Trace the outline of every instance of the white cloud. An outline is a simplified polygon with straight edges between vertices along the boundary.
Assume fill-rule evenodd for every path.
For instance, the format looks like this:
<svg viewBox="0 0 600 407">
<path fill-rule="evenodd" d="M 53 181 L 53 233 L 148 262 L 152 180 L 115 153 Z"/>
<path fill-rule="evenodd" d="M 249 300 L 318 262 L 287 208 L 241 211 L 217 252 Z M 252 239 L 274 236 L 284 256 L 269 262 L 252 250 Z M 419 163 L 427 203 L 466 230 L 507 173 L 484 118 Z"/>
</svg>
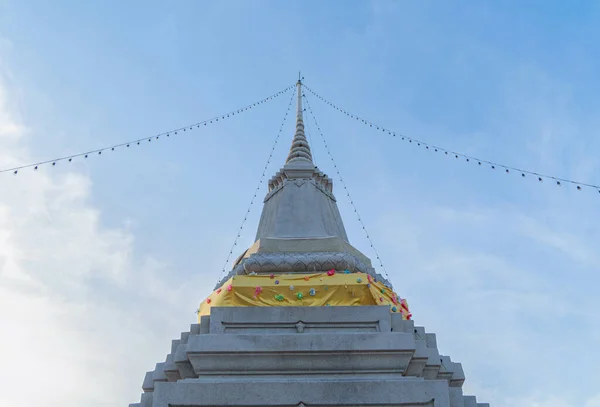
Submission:
<svg viewBox="0 0 600 407">
<path fill-rule="evenodd" d="M 465 394 L 476 394 L 479 401 L 491 402 L 495 407 L 514 406 L 571 406 L 597 402 L 595 398 L 589 398 L 598 357 L 581 351 L 596 347 L 600 319 L 594 311 L 600 304 L 597 296 L 589 296 L 598 262 L 594 230 L 591 225 L 546 218 L 546 212 L 527 213 L 523 208 L 507 207 L 503 204 L 464 208 L 421 202 L 417 205 L 403 204 L 381 214 L 382 223 L 378 238 L 388 244 L 382 252 L 385 258 L 395 260 L 388 267 L 398 292 L 409 300 L 416 323 L 437 334 L 440 351 L 463 364 L 466 373 Z M 576 380 L 556 367 L 559 360 L 578 366 L 577 371 L 584 379 Z M 554 394 L 554 389 L 562 385 L 566 388 L 562 394 Z M 397 197 L 389 196 L 390 202 L 402 202 Z M 556 213 L 560 208 L 549 207 L 548 211 Z M 572 346 L 575 336 L 578 346 Z"/>
<path fill-rule="evenodd" d="M 162 277 L 167 266 L 149 256 L 136 268 L 133 257 L 134 236 L 127 228 L 125 219 L 121 228 L 106 228 L 101 225 L 101 214 L 90 202 L 92 183 L 88 177 L 74 172 L 53 172 L 28 170 L 14 176 L 8 173 L 0 174 L 0 353 L 4 368 L 0 370 L 0 407 L 24 407 L 33 405 L 72 407 L 83 405 L 94 406 L 111 406 L 138 401 L 144 371 L 153 369 L 153 364 L 164 359 L 172 340 L 193 321 L 193 309 L 185 302 L 178 301 L 180 297 L 196 298 L 188 292 L 192 288 L 174 286 Z M 14 109 L 6 76 L 0 76 L 0 167 L 5 168 L 31 160 L 23 136 L 27 130 Z"/>
<path fill-rule="evenodd" d="M 595 396 L 591 398 L 586 401 L 585 407 L 600 407 L 600 393 Z"/>
</svg>

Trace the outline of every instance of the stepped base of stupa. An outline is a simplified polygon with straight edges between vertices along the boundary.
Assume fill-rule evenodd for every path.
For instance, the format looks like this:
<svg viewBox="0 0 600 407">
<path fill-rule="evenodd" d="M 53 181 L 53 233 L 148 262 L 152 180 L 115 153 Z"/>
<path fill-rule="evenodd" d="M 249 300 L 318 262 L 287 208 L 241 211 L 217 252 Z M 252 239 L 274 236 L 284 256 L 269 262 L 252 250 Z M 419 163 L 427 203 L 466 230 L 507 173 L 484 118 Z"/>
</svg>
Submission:
<svg viewBox="0 0 600 407">
<path fill-rule="evenodd" d="M 391 313 L 389 306 L 332 306 L 328 307 L 289 306 L 285 307 L 212 307 L 210 315 L 202 316 L 200 323 L 191 325 L 190 331 L 182 333 L 180 339 L 173 340 L 171 350 L 165 362 L 157 363 L 155 370 L 146 374 L 141 401 L 129 407 L 278 406 L 310 406 L 479 407 L 490 406 L 486 403 L 477 403 L 475 397 L 463 395 L 462 386 L 465 379 L 461 364 L 439 354 L 435 335 L 415 326 L 414 321 L 404 320 L 401 314 Z"/>
</svg>

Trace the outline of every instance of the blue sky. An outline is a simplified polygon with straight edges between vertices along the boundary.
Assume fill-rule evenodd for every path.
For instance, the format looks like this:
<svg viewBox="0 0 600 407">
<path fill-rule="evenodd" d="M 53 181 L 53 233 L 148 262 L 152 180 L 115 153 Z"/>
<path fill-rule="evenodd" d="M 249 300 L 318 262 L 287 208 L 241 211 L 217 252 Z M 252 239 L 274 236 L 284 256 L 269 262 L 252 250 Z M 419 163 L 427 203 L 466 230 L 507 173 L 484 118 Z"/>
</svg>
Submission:
<svg viewBox="0 0 600 407">
<path fill-rule="evenodd" d="M 599 59 L 600 9 L 596 2 L 476 2 L 314 1 L 126 2 L 57 2 L 0 0 L 0 169 L 156 134 L 242 107 L 293 84 L 300 69 L 308 86 L 350 111 L 404 134 L 484 159 L 595 184 L 600 184 Z M 21 393 L 32 366 L 39 368 L 41 406 L 122 405 L 138 400 L 143 374 L 166 356 L 172 340 L 195 320 L 194 309 L 213 287 L 259 179 L 288 104 L 289 93 L 251 111 L 179 137 L 55 167 L 0 176 L 0 308 L 2 361 L 16 366 L 0 374 L 5 390 L 0 396 L 0 407 L 32 405 Z M 600 340 L 599 253 L 598 192 L 557 186 L 444 157 L 360 125 L 306 94 L 321 128 L 397 291 L 410 302 L 416 322 L 437 335 L 440 351 L 463 363 L 467 378 L 464 390 L 498 406 L 600 406 L 597 346 Z M 338 181 L 333 184 L 352 244 L 374 257 Z M 337 180 L 311 117 L 306 118 L 317 165 Z M 272 174 L 283 164 L 294 127 L 288 119 L 267 174 Z M 255 204 L 239 242 L 240 250 L 252 243 L 261 207 Z"/>
</svg>

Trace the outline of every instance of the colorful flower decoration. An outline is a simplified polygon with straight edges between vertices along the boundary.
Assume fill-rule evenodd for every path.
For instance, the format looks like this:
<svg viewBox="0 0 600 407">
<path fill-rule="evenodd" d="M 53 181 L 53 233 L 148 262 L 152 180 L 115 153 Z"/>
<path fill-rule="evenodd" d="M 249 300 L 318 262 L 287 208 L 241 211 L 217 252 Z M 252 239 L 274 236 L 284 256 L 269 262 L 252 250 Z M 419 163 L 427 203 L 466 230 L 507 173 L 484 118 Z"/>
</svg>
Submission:
<svg viewBox="0 0 600 407">
<path fill-rule="evenodd" d="M 216 291 L 217 294 L 221 294 L 219 293 L 223 290 L 220 288 Z"/>
<path fill-rule="evenodd" d="M 344 274 L 349 274 L 352 273 L 348 270 L 344 270 Z"/>
<path fill-rule="evenodd" d="M 383 297 L 381 297 L 379 298 L 380 302 L 383 302 L 384 298 L 383 300 Z"/>
<path fill-rule="evenodd" d="M 362 283 L 362 279 L 361 278 L 357 278 L 356 282 L 358 283 Z"/>
<path fill-rule="evenodd" d="M 370 288 L 371 286 L 371 285 L 369 282 L 367 285 L 367 288 Z"/>
<path fill-rule="evenodd" d="M 281 294 L 276 294 L 274 298 L 278 301 L 282 301 L 284 300 L 284 296 Z"/>
<path fill-rule="evenodd" d="M 327 274 L 329 276 L 333 276 L 335 273 L 335 269 L 332 269 L 328 271 Z"/>
<path fill-rule="evenodd" d="M 304 295 L 300 292 L 299 291 L 296 295 L 296 296 L 298 300 L 302 300 L 303 296 Z"/>
<path fill-rule="evenodd" d="M 382 289 L 379 291 L 383 294 L 386 292 L 384 291 L 386 290 Z"/>
<path fill-rule="evenodd" d="M 275 282 L 275 285 L 277 285 L 279 284 L 279 280 L 275 280 L 274 284 Z"/>
<path fill-rule="evenodd" d="M 207 304 L 210 304 L 212 301 L 209 297 L 206 301 Z"/>
<path fill-rule="evenodd" d="M 372 278 L 371 275 L 367 275 L 367 279 L 370 284 L 372 282 Z"/>
<path fill-rule="evenodd" d="M 309 281 L 309 276 L 305 276 L 304 279 L 305 281 Z"/>
<path fill-rule="evenodd" d="M 228 285 L 227 287 L 227 291 L 232 291 L 232 285 Z"/>
<path fill-rule="evenodd" d="M 275 275 L 273 274 L 271 274 L 270 277 L 270 279 L 274 279 Z"/>
<path fill-rule="evenodd" d="M 261 286 L 257 286 L 255 289 L 255 294 L 253 295 L 258 296 L 263 290 Z"/>
<path fill-rule="evenodd" d="M 314 296 L 316 294 L 316 290 L 313 288 L 312 287 L 309 291 L 309 295 L 312 296 Z"/>
<path fill-rule="evenodd" d="M 295 288 L 292 284 L 291 286 L 290 284 L 289 289 L 293 291 Z"/>
<path fill-rule="evenodd" d="M 393 306 L 392 308 L 392 312 L 397 312 L 397 307 Z"/>
</svg>

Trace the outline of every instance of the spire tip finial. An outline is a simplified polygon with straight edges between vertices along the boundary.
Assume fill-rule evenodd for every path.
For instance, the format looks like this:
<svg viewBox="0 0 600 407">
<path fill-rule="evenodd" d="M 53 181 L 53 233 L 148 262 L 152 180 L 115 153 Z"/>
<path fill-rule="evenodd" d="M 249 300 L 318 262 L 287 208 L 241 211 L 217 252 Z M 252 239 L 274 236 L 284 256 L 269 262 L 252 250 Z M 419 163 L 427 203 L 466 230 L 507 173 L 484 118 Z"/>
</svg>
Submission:
<svg viewBox="0 0 600 407">
<path fill-rule="evenodd" d="M 312 163 L 312 156 L 308 142 L 304 133 L 303 113 L 302 102 L 302 76 L 300 71 L 297 84 L 297 101 L 296 124 L 296 131 L 292 142 L 292 146 L 285 164 L 298 161 Z"/>
</svg>

